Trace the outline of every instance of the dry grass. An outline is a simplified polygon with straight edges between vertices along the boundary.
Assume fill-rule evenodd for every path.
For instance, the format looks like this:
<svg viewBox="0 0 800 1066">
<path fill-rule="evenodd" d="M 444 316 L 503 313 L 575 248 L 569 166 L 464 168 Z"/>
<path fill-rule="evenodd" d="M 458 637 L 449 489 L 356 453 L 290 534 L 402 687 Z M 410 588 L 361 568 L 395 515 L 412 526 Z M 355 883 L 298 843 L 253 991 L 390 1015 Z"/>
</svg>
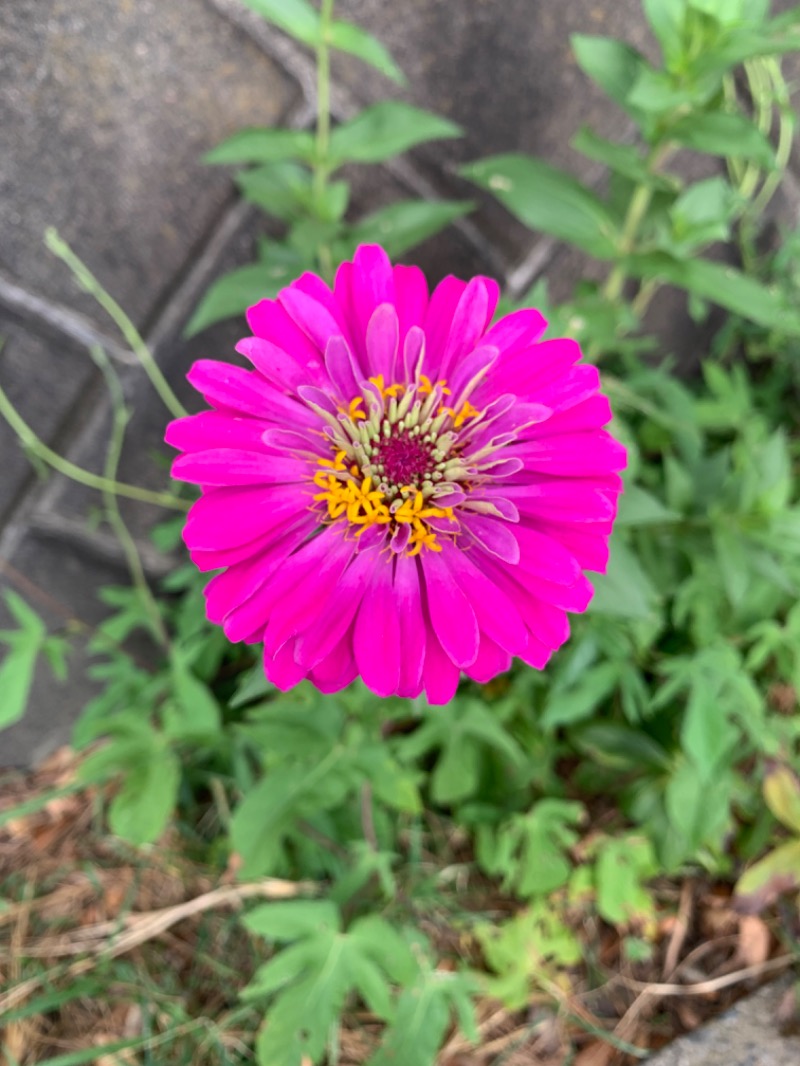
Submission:
<svg viewBox="0 0 800 1066">
<path fill-rule="evenodd" d="M 146 1066 L 150 1063 L 185 1063 L 200 1066 L 252 1062 L 251 1044 L 259 1014 L 239 1004 L 238 994 L 259 961 L 260 949 L 235 921 L 235 911 L 249 898 L 283 898 L 316 892 L 318 886 L 270 879 L 242 885 L 231 868 L 220 875 L 193 859 L 176 829 L 169 832 L 156 848 L 132 850 L 103 831 L 101 797 L 89 789 L 74 791 L 75 765 L 72 754 L 62 750 L 33 775 L 7 775 L 0 785 L 0 902 L 0 990 L 1 1066 L 27 1066 L 74 1053 L 102 1066 Z M 525 1010 L 511 1013 L 488 999 L 477 1006 L 481 1046 L 473 1049 L 454 1031 L 439 1057 L 441 1066 L 615 1066 L 637 1061 L 625 1048 L 652 1049 L 697 1026 L 766 979 L 790 967 L 797 957 L 785 944 L 799 933 L 784 923 L 781 944 L 773 924 L 734 912 L 728 887 L 688 881 L 681 885 L 665 882 L 657 886 L 660 919 L 651 934 L 652 956 L 645 962 L 626 962 L 621 933 L 588 916 L 574 915 L 585 945 L 585 965 L 539 981 Z M 367 1014 L 353 1012 L 341 1034 L 341 1066 L 364 1064 L 380 1039 L 380 1025 Z M 424 930 L 439 947 L 444 969 L 458 956 L 479 960 L 477 949 L 441 917 L 427 917 Z M 482 910 L 508 911 L 510 901 L 494 898 L 490 884 L 472 883 L 466 897 L 478 893 Z M 2 813 L 28 803 L 29 811 L 9 821 Z M 42 805 L 40 797 L 61 790 Z"/>
</svg>

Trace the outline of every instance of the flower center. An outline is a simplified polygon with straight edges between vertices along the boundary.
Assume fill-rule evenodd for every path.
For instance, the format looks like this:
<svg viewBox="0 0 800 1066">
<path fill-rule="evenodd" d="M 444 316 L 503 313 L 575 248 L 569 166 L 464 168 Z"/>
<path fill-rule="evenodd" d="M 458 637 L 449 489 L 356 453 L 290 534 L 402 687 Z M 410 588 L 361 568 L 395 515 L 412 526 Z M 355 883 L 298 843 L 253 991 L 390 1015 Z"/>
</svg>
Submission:
<svg viewBox="0 0 800 1066">
<path fill-rule="evenodd" d="M 431 449 L 418 439 L 402 434 L 380 441 L 375 450 L 373 460 L 379 474 L 383 475 L 387 481 L 396 485 L 403 485 L 426 477 L 432 464 Z"/>
<path fill-rule="evenodd" d="M 318 459 L 319 469 L 312 479 L 319 490 L 313 500 L 326 508 L 325 521 L 345 518 L 359 537 L 372 528 L 374 536 L 388 534 L 393 551 L 417 555 L 423 547 L 442 551 L 436 534 L 457 532 L 459 526 L 453 515 L 452 499 L 463 499 L 463 483 L 467 473 L 460 459 L 459 427 L 482 414 L 465 401 L 457 412 L 443 401 L 451 394 L 444 381 L 433 384 L 424 376 L 415 384 L 385 386 L 380 375 L 365 383 L 363 393 L 341 408 L 337 417 L 318 408 L 327 425 L 325 432 L 331 443 L 333 459 Z"/>
</svg>

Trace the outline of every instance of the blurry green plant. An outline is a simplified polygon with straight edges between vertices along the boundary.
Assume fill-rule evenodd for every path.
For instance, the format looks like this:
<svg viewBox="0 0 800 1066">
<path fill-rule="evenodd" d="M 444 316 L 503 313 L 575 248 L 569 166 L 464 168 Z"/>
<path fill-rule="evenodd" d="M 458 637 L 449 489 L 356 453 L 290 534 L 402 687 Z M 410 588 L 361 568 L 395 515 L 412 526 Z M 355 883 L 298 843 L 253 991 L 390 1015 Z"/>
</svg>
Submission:
<svg viewBox="0 0 800 1066">
<path fill-rule="evenodd" d="M 133 585 L 102 591 L 110 616 L 91 634 L 92 676 L 103 685 L 74 731 L 85 782 L 116 784 L 107 812 L 111 831 L 141 845 L 157 841 L 176 809 L 195 842 L 221 868 L 234 854 L 245 876 L 277 875 L 318 882 L 326 896 L 261 905 L 242 919 L 268 956 L 243 995 L 265 1011 L 255 1056 L 265 1066 L 336 1060 L 339 1023 L 360 1002 L 385 1026 L 372 1066 L 431 1066 L 451 1025 L 477 1040 L 471 999 L 480 987 L 520 1007 L 534 988 L 559 1002 L 558 974 L 581 961 L 574 909 L 618 928 L 633 958 L 647 953 L 657 911 L 649 880 L 694 869 L 734 881 L 742 898 L 770 900 L 800 881 L 796 841 L 774 843 L 776 819 L 797 835 L 800 660 L 800 500 L 796 491 L 800 236 L 789 235 L 774 255 L 760 250 L 761 219 L 787 168 L 793 120 L 777 56 L 800 48 L 800 10 L 772 19 L 764 0 L 643 0 L 644 11 L 663 52 L 657 67 L 620 41 L 575 37 L 577 62 L 636 123 L 638 141 L 618 144 L 581 130 L 574 146 L 609 169 L 605 196 L 527 155 L 505 155 L 467 165 L 463 174 L 497 196 L 519 220 L 609 264 L 603 283 L 582 283 L 568 303 L 551 308 L 540 284 L 521 301 L 541 306 L 559 332 L 573 333 L 602 368 L 631 461 L 609 568 L 586 615 L 575 620 L 572 641 L 543 674 L 521 668 L 485 687 L 466 684 L 447 708 L 375 699 L 359 686 L 329 698 L 304 685 L 284 696 L 273 691 L 249 648 L 232 646 L 204 618 L 201 575 L 188 563 L 176 567 L 154 596 L 115 502 L 119 494 L 185 511 L 181 488 L 158 494 L 117 482 L 117 464 L 128 413 L 108 359 L 95 352 L 114 400 L 115 426 L 103 476 L 81 471 L 46 449 L 0 391 L 0 407 L 33 458 L 102 491 L 108 522 L 125 547 Z M 401 103 L 378 103 L 332 130 L 329 112 L 329 50 L 347 50 L 399 81 L 398 69 L 378 41 L 303 0 L 247 0 L 249 5 L 316 52 L 320 79 L 317 130 L 244 130 L 213 151 L 211 162 L 247 165 L 238 178 L 243 195 L 284 225 L 283 237 L 261 242 L 260 260 L 213 285 L 189 326 L 193 332 L 280 288 L 305 268 L 330 272 L 361 240 L 378 240 L 398 255 L 468 209 L 465 203 L 393 205 L 358 223 L 345 222 L 349 188 L 337 174 L 343 164 L 379 162 L 430 139 L 459 133 L 451 124 Z M 729 311 L 696 380 L 680 380 L 639 329 L 652 298 L 664 283 L 684 288 L 696 318 L 713 302 Z M 14 596 L 8 601 L 21 629 L 0 634 L 11 650 L 0 669 L 6 725 L 21 714 L 40 651 L 60 670 L 65 646 Z M 172 414 L 181 409 L 131 323 L 55 235 L 49 243 L 112 316 Z M 483 879 L 520 901 L 520 911 L 506 922 L 467 911 L 459 887 Z M 700 151 L 725 161 L 726 173 L 687 185 L 667 167 L 678 151 Z M 442 947 L 418 931 L 425 918 L 436 927 L 451 925 L 468 947 L 442 960 Z M 158 550 L 179 547 L 180 513 L 152 532 Z M 130 655 L 125 642 L 142 633 L 159 649 L 147 668 Z M 602 830 L 590 827 L 599 804 L 605 813 Z M 712 259 L 721 246 L 738 267 Z M 478 948 L 490 976 L 476 974 Z"/>
</svg>

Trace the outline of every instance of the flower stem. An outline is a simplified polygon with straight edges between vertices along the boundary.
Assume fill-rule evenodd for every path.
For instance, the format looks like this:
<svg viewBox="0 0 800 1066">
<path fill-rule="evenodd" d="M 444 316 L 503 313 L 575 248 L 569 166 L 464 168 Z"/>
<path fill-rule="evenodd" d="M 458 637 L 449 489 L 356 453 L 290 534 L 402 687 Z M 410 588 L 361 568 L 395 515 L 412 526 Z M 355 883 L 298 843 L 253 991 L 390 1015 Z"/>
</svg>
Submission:
<svg viewBox="0 0 800 1066">
<path fill-rule="evenodd" d="M 320 39 L 316 51 L 317 73 L 317 111 L 315 157 L 313 173 L 313 189 L 314 201 L 318 208 L 321 207 L 327 188 L 327 182 L 330 171 L 330 130 L 331 126 L 330 103 L 330 58 L 329 33 L 332 20 L 335 0 L 322 0 L 320 15 Z M 324 242 L 318 246 L 318 256 L 321 270 L 329 280 L 333 276 L 333 260 L 330 246 Z"/>
<path fill-rule="evenodd" d="M 0 416 L 10 425 L 25 448 L 59 473 L 79 483 L 101 491 L 111 491 L 121 496 L 167 508 L 184 511 L 188 510 L 190 503 L 172 494 L 157 492 L 113 480 L 92 473 L 64 458 L 47 446 L 24 420 L 18 412 L 4 391 L 0 387 Z"/>
<path fill-rule="evenodd" d="M 176 418 L 183 417 L 188 413 L 168 383 L 146 344 L 131 320 L 60 236 L 55 228 L 49 227 L 45 232 L 45 243 L 49 250 L 66 264 L 81 287 L 85 289 L 107 313 L 117 326 L 148 377 L 153 387 L 170 413 Z"/>
<path fill-rule="evenodd" d="M 170 650 L 170 641 L 160 608 L 149 586 L 137 545 L 122 516 L 119 506 L 117 494 L 112 487 L 115 483 L 130 414 L 127 407 L 119 378 L 104 350 L 100 346 L 94 345 L 90 348 L 91 356 L 100 369 L 106 382 L 112 407 L 112 427 L 104 467 L 104 477 L 108 484 L 102 491 L 107 519 L 124 553 L 132 583 L 138 594 L 149 619 L 154 635 L 166 650 Z"/>
</svg>

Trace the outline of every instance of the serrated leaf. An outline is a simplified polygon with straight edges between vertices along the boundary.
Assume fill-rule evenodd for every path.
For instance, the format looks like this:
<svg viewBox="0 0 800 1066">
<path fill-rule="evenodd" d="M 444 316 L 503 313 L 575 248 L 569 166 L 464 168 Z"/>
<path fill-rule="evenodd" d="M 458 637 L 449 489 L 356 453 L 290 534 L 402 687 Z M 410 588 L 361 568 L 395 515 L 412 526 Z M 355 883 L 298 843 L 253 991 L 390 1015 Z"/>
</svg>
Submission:
<svg viewBox="0 0 800 1066">
<path fill-rule="evenodd" d="M 297 160 L 309 163 L 314 159 L 315 145 L 314 135 L 310 131 L 268 128 L 253 128 L 239 131 L 222 142 L 203 157 L 203 161 L 210 164 L 264 164 L 278 161 Z"/>
<path fill-rule="evenodd" d="M 387 48 L 377 39 L 359 26 L 343 21 L 334 21 L 331 26 L 327 38 L 330 45 L 334 48 L 353 55 L 370 65 L 398 84 L 406 85 L 405 75 L 395 62 Z"/>
<path fill-rule="evenodd" d="M 599 258 L 613 258 L 616 254 L 615 223 L 606 206 L 593 192 L 570 175 L 532 157 L 514 153 L 487 158 L 461 167 L 460 174 L 494 194 L 512 214 L 532 229 L 551 234 L 574 245 Z"/>
<path fill-rule="evenodd" d="M 655 908 L 654 900 L 642 883 L 659 872 L 651 842 L 643 837 L 626 836 L 621 838 L 610 838 L 604 841 L 599 851 L 595 866 L 598 911 L 601 917 L 613 925 L 619 925 L 633 921 L 640 922 L 653 916 Z"/>
<path fill-rule="evenodd" d="M 340 931 L 341 921 L 338 906 L 327 900 L 303 900 L 278 901 L 261 905 L 251 910 L 243 917 L 242 922 L 249 931 L 270 940 L 280 942 L 297 940 L 324 931 Z"/>
<path fill-rule="evenodd" d="M 482 861 L 491 860 L 486 867 L 488 872 L 501 876 L 504 890 L 514 892 L 522 898 L 547 895 L 567 882 L 572 866 L 566 851 L 579 839 L 574 829 L 584 818 L 584 809 L 580 803 L 555 799 L 544 799 L 535 804 L 528 813 L 513 815 L 501 826 L 487 829 L 493 841 L 490 845 L 484 833 Z"/>
<path fill-rule="evenodd" d="M 351 119 L 335 128 L 331 134 L 330 157 L 336 166 L 346 162 L 372 163 L 386 160 L 428 141 L 453 138 L 463 134 L 459 126 L 435 114 L 400 101 L 383 101 L 365 109 Z"/>
<path fill-rule="evenodd" d="M 452 222 L 470 211 L 474 205 L 471 201 L 434 201 L 411 200 L 397 202 L 374 212 L 349 228 L 347 235 L 345 259 L 351 254 L 360 243 L 380 243 L 391 258 L 396 258 L 433 236 Z"/>
<path fill-rule="evenodd" d="M 306 0 L 242 0 L 248 7 L 296 39 L 312 48 L 320 42 L 320 17 L 318 11 Z"/>
</svg>

